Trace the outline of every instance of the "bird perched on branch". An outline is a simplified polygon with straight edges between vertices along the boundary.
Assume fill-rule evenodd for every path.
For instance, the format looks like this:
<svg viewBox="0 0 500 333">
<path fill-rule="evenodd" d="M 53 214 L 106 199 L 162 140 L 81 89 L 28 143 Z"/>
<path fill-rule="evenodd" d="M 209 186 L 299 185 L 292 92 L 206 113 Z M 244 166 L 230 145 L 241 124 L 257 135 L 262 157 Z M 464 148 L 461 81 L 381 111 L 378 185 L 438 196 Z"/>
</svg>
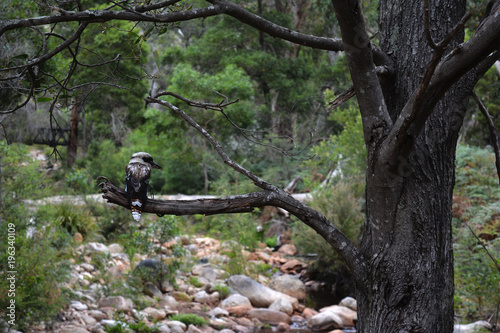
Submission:
<svg viewBox="0 0 500 333">
<path fill-rule="evenodd" d="M 139 221 L 145 204 L 147 199 L 148 191 L 148 185 L 150 180 L 151 168 L 162 169 L 158 164 L 154 162 L 152 157 L 149 153 L 143 152 L 138 152 L 133 154 L 126 168 L 126 185 L 125 189 L 132 213 L 132 215 L 135 221 Z"/>
</svg>

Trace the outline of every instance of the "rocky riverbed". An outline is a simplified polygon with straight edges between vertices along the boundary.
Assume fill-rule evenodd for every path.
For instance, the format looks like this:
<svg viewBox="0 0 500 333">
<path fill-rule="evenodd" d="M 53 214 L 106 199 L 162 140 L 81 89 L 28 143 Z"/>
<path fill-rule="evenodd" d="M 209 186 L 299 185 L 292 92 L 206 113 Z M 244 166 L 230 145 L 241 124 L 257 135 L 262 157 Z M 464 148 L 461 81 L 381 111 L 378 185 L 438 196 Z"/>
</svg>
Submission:
<svg viewBox="0 0 500 333">
<path fill-rule="evenodd" d="M 153 273 L 162 267 L 161 262 L 138 254 L 130 259 L 119 244 L 85 243 L 76 248 L 76 260 L 72 260 L 70 281 L 62 287 L 71 291 L 71 300 L 67 307 L 61 310 L 54 322 L 39 325 L 31 332 L 42 333 L 163 332 L 168 333 L 200 333 L 299 332 L 322 331 L 333 333 L 354 332 L 357 319 L 357 304 L 355 299 L 347 297 L 336 304 L 317 309 L 305 305 L 308 292 L 319 289 L 321 283 L 314 281 L 303 281 L 300 277 L 307 264 L 295 258 L 296 248 L 288 243 L 275 252 L 264 246 L 257 251 L 243 253 L 248 265 L 266 265 L 274 268 L 274 274 L 261 274 L 253 278 L 243 275 L 229 275 L 223 268 L 231 260 L 221 249 L 228 245 L 211 238 L 183 236 L 162 245 L 164 256 L 168 257 L 168 247 L 174 242 L 180 244 L 188 252 L 183 268 L 175 271 L 175 282 L 158 279 Z M 142 288 L 132 298 L 118 292 L 119 288 L 110 288 L 109 284 L 116 283 L 128 284 L 128 278 L 145 268 L 152 270 L 140 275 L 143 280 Z M 477 329 L 490 326 L 487 322 L 478 322 L 467 325 L 455 325 L 455 332 L 472 332 Z M 179 319 L 178 314 L 195 314 L 197 319 L 204 318 L 203 322 L 187 323 Z M 100 257 L 102 264 L 97 267 L 95 257 Z"/>
<path fill-rule="evenodd" d="M 127 281 L 124 277 L 133 275 L 137 266 L 157 269 L 161 262 L 136 254 L 134 258 L 128 258 L 120 244 L 87 243 L 78 246 L 76 256 L 80 261 L 73 260 L 71 267 L 71 279 L 64 287 L 72 291 L 71 303 L 60 312 L 54 323 L 37 326 L 34 332 L 80 333 L 85 332 L 101 333 L 106 332 L 134 332 L 130 327 L 138 327 L 138 323 L 152 331 L 172 333 L 231 332 L 245 333 L 259 330 L 290 331 L 346 329 L 352 331 L 356 320 L 356 301 L 349 297 L 340 303 L 318 310 L 305 306 L 307 289 L 317 287 L 316 282 L 299 280 L 300 272 L 308 265 L 292 257 L 297 253 L 295 247 L 289 244 L 283 246 L 277 251 L 264 247 L 254 252 L 243 253 L 249 265 L 267 264 L 275 268 L 273 276 L 259 275 L 254 279 L 244 275 L 229 275 L 223 268 L 231 258 L 221 253 L 221 248 L 226 246 L 215 239 L 204 237 L 179 237 L 173 241 L 182 244 L 193 264 L 175 272 L 175 282 L 153 280 L 144 282 L 143 289 L 134 298 L 136 302 L 126 295 L 110 294 L 109 281 Z M 173 315 L 191 313 L 206 319 L 203 325 L 186 324 L 179 320 L 172 320 Z M 97 267 L 91 263 L 96 255 L 104 259 L 104 265 Z"/>
</svg>

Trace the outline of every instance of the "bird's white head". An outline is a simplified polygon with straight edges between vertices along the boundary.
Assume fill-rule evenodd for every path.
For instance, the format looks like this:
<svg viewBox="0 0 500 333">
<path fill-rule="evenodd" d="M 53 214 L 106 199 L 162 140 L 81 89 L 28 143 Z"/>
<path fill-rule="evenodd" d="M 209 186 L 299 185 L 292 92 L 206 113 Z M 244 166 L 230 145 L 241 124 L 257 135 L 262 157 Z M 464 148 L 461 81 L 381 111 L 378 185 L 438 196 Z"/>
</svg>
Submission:
<svg viewBox="0 0 500 333">
<path fill-rule="evenodd" d="M 159 169 L 163 168 L 157 164 L 157 163 L 153 161 L 153 158 L 149 153 L 145 152 L 138 152 L 133 154 L 131 158 L 129 163 L 139 163 L 148 165 L 153 168 Z"/>
</svg>

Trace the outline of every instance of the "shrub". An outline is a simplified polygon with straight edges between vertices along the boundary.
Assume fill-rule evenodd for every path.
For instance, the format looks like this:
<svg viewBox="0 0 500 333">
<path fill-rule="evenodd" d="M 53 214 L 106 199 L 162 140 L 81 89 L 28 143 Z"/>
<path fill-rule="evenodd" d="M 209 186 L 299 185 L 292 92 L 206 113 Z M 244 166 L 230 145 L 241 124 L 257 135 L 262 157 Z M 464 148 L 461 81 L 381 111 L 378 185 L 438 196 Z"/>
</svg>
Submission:
<svg viewBox="0 0 500 333">
<path fill-rule="evenodd" d="M 42 197 L 47 193 L 47 180 L 44 174 L 39 172 L 39 164 L 31 160 L 27 155 L 27 147 L 20 145 L 6 145 L 3 140 L 0 144 L 1 167 L 0 180 L 0 223 L 0 240 L 0 261 L 2 268 L 0 275 L 0 315 L 5 318 L 7 306 L 14 300 L 16 309 L 15 316 L 15 328 L 25 331 L 29 331 L 30 327 L 42 321 L 50 322 L 62 307 L 67 303 L 66 291 L 61 288 L 61 283 L 67 281 L 69 265 L 66 261 L 61 260 L 71 241 L 64 230 L 55 223 L 49 223 L 42 225 L 34 219 L 24 200 Z M 15 284 L 11 284 L 8 278 L 7 271 L 15 271 Z"/>
<path fill-rule="evenodd" d="M 315 209 L 322 213 L 354 243 L 359 243 L 362 232 L 362 228 L 364 221 L 364 215 L 362 211 L 362 200 L 353 193 L 353 185 L 339 181 L 338 183 L 322 188 L 313 194 L 314 199 L 310 204 L 311 208 Z M 292 242 L 295 244 L 300 252 L 305 254 L 310 253 L 316 253 L 318 256 L 318 261 L 323 264 L 326 263 L 331 266 L 344 266 L 338 255 L 329 244 L 312 229 L 302 223 L 296 222 L 293 226 Z"/>
<path fill-rule="evenodd" d="M 174 315 L 169 319 L 179 321 L 181 322 L 188 326 L 192 324 L 196 326 L 202 326 L 208 323 L 207 319 L 195 314 L 189 313 L 179 313 L 181 314 Z"/>
</svg>

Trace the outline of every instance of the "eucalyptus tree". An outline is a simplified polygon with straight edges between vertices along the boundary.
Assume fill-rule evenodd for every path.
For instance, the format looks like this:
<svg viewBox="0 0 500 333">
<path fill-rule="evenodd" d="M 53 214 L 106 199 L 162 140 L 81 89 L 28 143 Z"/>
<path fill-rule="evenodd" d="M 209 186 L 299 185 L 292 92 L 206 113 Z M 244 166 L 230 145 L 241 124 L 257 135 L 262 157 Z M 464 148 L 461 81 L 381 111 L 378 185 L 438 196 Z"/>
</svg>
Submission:
<svg viewBox="0 0 500 333">
<path fill-rule="evenodd" d="M 23 19 L 4 20 L 0 24 L 0 37 L 3 41 L 18 30 L 35 31 L 39 38 L 40 49 L 17 65 L 2 69 L 3 81 L 24 80 L 23 101 L 18 105 L 1 113 L 15 112 L 38 92 L 35 86 L 37 68 L 63 50 L 75 51 L 74 47 L 83 32 L 91 25 L 106 25 L 118 20 L 150 23 L 161 32 L 168 24 L 218 15 L 228 15 L 264 33 L 297 45 L 329 51 L 343 51 L 346 55 L 353 85 L 349 93 L 357 98 L 363 125 L 363 136 L 367 153 L 366 170 L 366 217 L 361 245 L 356 246 L 322 215 L 294 199 L 281 189 L 261 179 L 231 159 L 215 139 L 179 107 L 161 98 L 173 92 L 161 92 L 148 97 L 148 102 L 160 104 L 174 112 L 199 131 L 214 147 L 226 164 L 251 179 L 261 191 L 223 198 L 188 202 L 149 201 L 144 211 L 166 214 L 208 214 L 249 212 L 256 207 L 272 205 L 286 209 L 321 235 L 341 256 L 351 271 L 356 288 L 359 320 L 357 326 L 359 332 L 453 332 L 453 265 L 451 229 L 451 215 L 455 151 L 458 135 L 464 119 L 465 105 L 476 83 L 500 56 L 500 1 L 490 1 L 479 24 L 470 38 L 464 42 L 464 26 L 468 18 L 465 0 L 436 0 L 416 1 L 380 0 L 378 11 L 378 45 L 371 41 L 360 2 L 355 0 L 333 0 L 329 11 L 334 11 L 342 37 L 311 35 L 280 26 L 228 0 L 207 0 L 206 6 L 184 7 L 178 0 L 150 1 L 143 4 L 116 2 L 101 10 L 83 10 L 78 4 L 44 2 L 52 11 L 48 15 Z M 103 185 L 104 196 L 116 204 L 126 205 L 123 190 L 106 181 Z M 189 105 L 221 112 L 231 107 L 232 100 L 214 104 L 178 97 Z M 46 28 L 65 24 L 70 31 L 54 45 L 45 42 L 54 36 Z M 78 64 L 78 52 L 72 52 L 72 63 Z M 69 87 L 63 82 L 56 87 L 63 90 Z"/>
</svg>

